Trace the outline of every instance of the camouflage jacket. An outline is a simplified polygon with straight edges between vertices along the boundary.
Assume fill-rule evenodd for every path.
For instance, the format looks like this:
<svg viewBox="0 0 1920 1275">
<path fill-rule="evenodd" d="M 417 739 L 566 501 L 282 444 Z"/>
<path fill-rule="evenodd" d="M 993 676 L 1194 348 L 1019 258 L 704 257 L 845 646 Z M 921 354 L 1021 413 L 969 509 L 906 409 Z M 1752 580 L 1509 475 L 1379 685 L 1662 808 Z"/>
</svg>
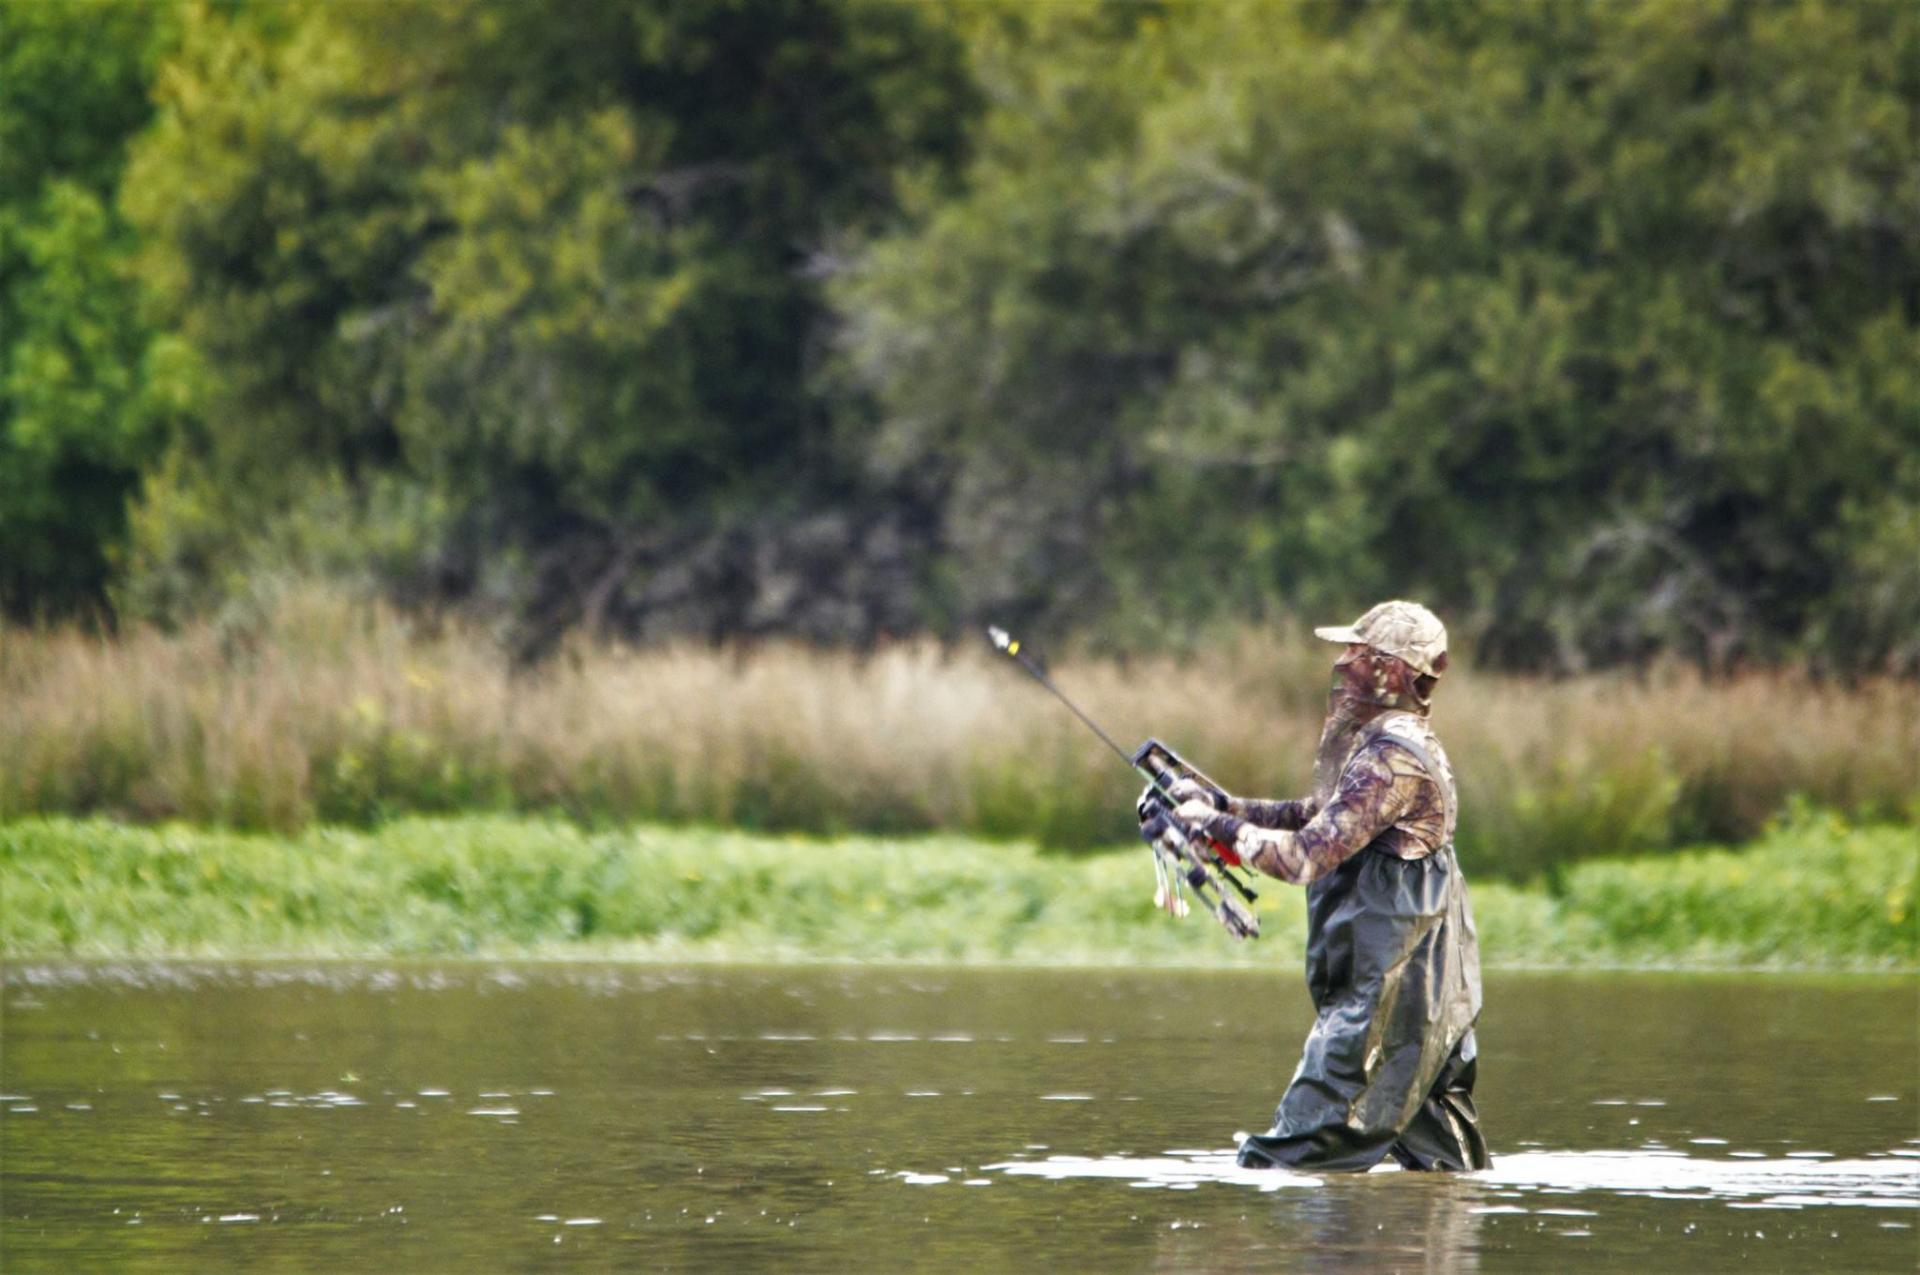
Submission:
<svg viewBox="0 0 1920 1275">
<path fill-rule="evenodd" d="M 1329 794 L 1302 799 L 1273 801 L 1233 798 L 1227 812 L 1211 817 L 1205 830 L 1211 838 L 1233 848 L 1245 862 L 1267 875 L 1305 886 L 1370 844 L 1406 860 L 1425 857 L 1452 841 L 1457 806 L 1451 765 L 1425 717 L 1397 710 L 1381 715 L 1362 729 Z M 1441 774 L 1432 776 L 1417 754 L 1401 740 L 1431 756 Z"/>
</svg>

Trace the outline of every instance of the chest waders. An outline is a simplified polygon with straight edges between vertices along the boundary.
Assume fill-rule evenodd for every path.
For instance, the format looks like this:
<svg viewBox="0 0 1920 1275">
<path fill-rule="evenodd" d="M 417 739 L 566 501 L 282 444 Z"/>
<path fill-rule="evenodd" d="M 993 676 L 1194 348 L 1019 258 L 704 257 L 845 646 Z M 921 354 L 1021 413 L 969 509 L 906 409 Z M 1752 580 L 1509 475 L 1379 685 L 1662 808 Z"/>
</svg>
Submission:
<svg viewBox="0 0 1920 1275">
<path fill-rule="evenodd" d="M 1450 841 L 1423 859 L 1403 860 L 1375 842 L 1308 886 L 1307 978 L 1317 1016 L 1297 1068 L 1276 1110 L 1272 1130 L 1244 1140 L 1237 1156 L 1242 1166 L 1364 1172 L 1390 1154 L 1407 1169 L 1474 1170 L 1491 1165 L 1471 1096 L 1477 1068 L 1473 1026 L 1482 1004 L 1478 949 L 1466 888 Z M 1441 791 L 1449 837 L 1455 822 L 1455 794 L 1425 747 L 1396 735 L 1386 739 L 1414 755 Z M 1380 736 L 1375 728 L 1361 746 Z"/>
</svg>

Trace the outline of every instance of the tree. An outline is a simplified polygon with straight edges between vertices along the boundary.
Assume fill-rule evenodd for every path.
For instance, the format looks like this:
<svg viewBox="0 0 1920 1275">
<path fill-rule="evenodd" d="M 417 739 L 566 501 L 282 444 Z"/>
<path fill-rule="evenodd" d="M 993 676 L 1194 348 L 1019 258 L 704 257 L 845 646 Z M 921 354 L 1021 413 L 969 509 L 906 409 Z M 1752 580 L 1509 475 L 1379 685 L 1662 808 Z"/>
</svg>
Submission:
<svg viewBox="0 0 1920 1275">
<path fill-rule="evenodd" d="M 148 86 L 174 34 L 169 12 L 157 6 L 32 3 L 28 0 L 0 0 L 0 609 L 16 617 L 55 615 L 99 605 L 126 526 L 126 499 L 192 393 L 192 365 L 178 345 L 159 339 L 140 315 L 141 292 L 128 271 L 133 236 L 112 203 L 127 143 L 149 117 Z"/>
</svg>

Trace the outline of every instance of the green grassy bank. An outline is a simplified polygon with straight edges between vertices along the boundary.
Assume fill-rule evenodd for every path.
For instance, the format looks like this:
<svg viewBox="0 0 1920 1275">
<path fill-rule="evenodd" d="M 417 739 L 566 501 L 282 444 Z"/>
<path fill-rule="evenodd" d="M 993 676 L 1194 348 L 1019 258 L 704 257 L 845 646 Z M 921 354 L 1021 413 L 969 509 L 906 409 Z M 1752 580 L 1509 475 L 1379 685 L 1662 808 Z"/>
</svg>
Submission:
<svg viewBox="0 0 1920 1275">
<path fill-rule="evenodd" d="M 869 959 L 1098 964 L 1284 964 L 1299 960 L 1304 936 L 1303 892 L 1273 882 L 1262 892 L 1263 940 L 1236 945 L 1203 915 L 1176 922 L 1152 910 L 1149 862 L 1141 849 L 1074 857 L 1038 853 L 1030 846 L 947 837 L 817 840 L 651 827 L 596 834 L 562 823 L 500 817 L 403 820 L 369 831 L 315 828 L 290 837 L 55 818 L 0 824 L 0 952 L 8 956 L 530 955 L 692 959 Z M 1916 969 L 1916 874 L 1920 869 L 1920 834 L 1902 826 L 1856 827 L 1810 815 L 1774 827 L 1752 848 L 1589 862 L 1566 869 L 1551 888 L 1476 881 L 1473 894 L 1485 959 L 1494 965 Z"/>
</svg>

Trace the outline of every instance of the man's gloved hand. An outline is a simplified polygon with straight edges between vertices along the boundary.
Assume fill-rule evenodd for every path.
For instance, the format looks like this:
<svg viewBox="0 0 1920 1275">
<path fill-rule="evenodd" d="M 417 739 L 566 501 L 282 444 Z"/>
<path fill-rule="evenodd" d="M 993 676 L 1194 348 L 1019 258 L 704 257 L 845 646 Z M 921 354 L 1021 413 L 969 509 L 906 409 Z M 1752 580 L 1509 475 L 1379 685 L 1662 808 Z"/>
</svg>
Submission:
<svg viewBox="0 0 1920 1275">
<path fill-rule="evenodd" d="M 1223 812 L 1211 801 L 1203 797 L 1186 801 L 1174 810 L 1173 817 L 1182 823 L 1196 839 L 1212 841 L 1214 853 L 1229 867 L 1242 866 L 1243 858 L 1239 848 L 1233 841 L 1234 832 L 1240 828 L 1240 821 L 1230 817 L 1222 821 L 1218 816 Z M 1178 853 L 1177 838 L 1169 826 L 1158 831 L 1161 844 L 1168 851 Z"/>
<path fill-rule="evenodd" d="M 1226 809 L 1224 795 L 1189 777 L 1181 777 L 1171 785 L 1171 796 L 1176 805 L 1187 805 L 1197 800 L 1205 803 L 1211 811 L 1218 811 Z"/>
<path fill-rule="evenodd" d="M 1150 826 L 1165 809 L 1164 799 L 1157 788 L 1151 783 L 1142 788 L 1136 803 L 1136 816 L 1141 828 L 1143 835 L 1151 835 Z"/>
<path fill-rule="evenodd" d="M 1195 797 L 1181 803 L 1173 812 L 1173 818 L 1181 824 L 1196 838 L 1204 837 L 1208 821 L 1219 812 L 1218 807 L 1205 797 Z M 1162 828 L 1150 830 L 1148 835 L 1154 836 L 1163 849 L 1177 853 L 1180 839 L 1169 821 L 1163 823 Z"/>
<path fill-rule="evenodd" d="M 1225 809 L 1224 801 L 1216 801 L 1216 793 L 1192 778 L 1182 776 L 1171 784 L 1169 793 L 1173 806 L 1185 806 L 1197 801 L 1206 803 L 1209 813 Z M 1142 791 L 1136 803 L 1136 814 L 1144 830 L 1156 813 L 1167 808 L 1167 798 L 1153 784 L 1148 784 Z"/>
<path fill-rule="evenodd" d="M 1194 796 L 1182 800 L 1175 811 L 1176 817 L 1197 831 L 1202 830 L 1212 816 L 1220 812 L 1222 808 L 1207 796 Z"/>
</svg>

